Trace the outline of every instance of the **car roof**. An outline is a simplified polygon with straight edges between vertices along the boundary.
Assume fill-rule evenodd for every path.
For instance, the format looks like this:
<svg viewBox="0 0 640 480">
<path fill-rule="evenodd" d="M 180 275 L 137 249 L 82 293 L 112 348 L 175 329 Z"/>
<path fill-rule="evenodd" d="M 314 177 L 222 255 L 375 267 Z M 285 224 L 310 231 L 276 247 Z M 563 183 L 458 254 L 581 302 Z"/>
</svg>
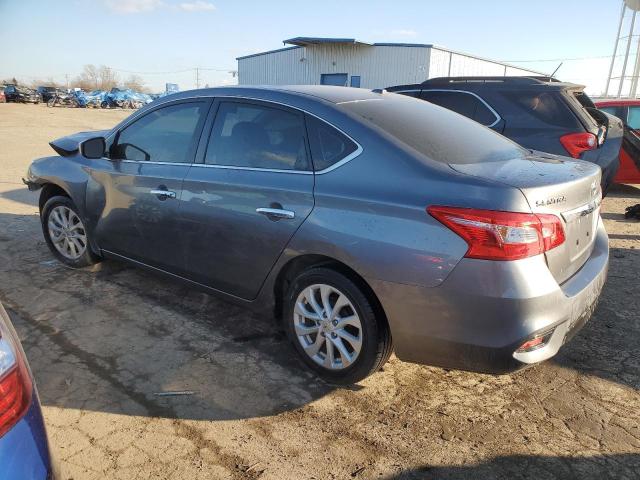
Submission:
<svg viewBox="0 0 640 480">
<path fill-rule="evenodd" d="M 314 85 L 298 85 L 270 86 L 266 85 L 264 86 L 229 86 L 185 91 L 176 93 L 163 97 L 165 99 L 172 99 L 187 98 L 197 96 L 209 97 L 210 96 L 230 96 L 267 98 L 270 93 L 281 93 L 299 97 L 313 97 L 328 102 L 336 104 L 351 101 L 359 101 L 373 99 L 379 99 L 382 90 L 377 91 L 359 88 L 354 88 L 338 86 Z"/>
<path fill-rule="evenodd" d="M 594 101 L 594 103 L 597 107 L 618 106 L 640 106 L 640 99 L 611 99 L 609 100 L 602 100 Z"/>
<path fill-rule="evenodd" d="M 553 77 L 533 76 L 466 76 L 462 77 L 441 77 L 433 78 L 417 84 L 400 85 L 388 88 L 390 91 L 406 89 L 435 89 L 439 88 L 450 89 L 462 89 L 466 90 L 479 89 L 483 90 L 492 89 L 501 90 L 508 89 L 539 88 L 559 90 L 570 89 L 584 89 L 583 85 L 575 84 L 567 82 L 562 82 Z"/>
</svg>

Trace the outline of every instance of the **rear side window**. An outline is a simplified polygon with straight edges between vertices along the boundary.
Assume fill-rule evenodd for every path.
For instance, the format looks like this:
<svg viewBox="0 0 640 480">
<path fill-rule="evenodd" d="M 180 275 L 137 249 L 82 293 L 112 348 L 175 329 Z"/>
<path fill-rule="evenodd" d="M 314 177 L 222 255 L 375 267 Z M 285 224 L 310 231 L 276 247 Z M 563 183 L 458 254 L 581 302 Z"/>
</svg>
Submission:
<svg viewBox="0 0 640 480">
<path fill-rule="evenodd" d="M 315 171 L 322 171 L 334 165 L 338 162 L 344 159 L 353 153 L 358 149 L 358 145 L 346 136 L 336 129 L 328 124 L 314 117 L 307 115 L 307 123 L 312 157 Z"/>
<path fill-rule="evenodd" d="M 214 165 L 279 170 L 310 170 L 310 163 L 307 156 L 304 121 L 303 115 L 296 112 L 258 104 L 222 102 L 217 112 L 204 163 Z"/>
<path fill-rule="evenodd" d="M 484 125 L 493 125 L 498 119 L 490 109 L 478 98 L 470 93 L 450 91 L 443 91 L 423 90 L 420 96 L 422 99 L 443 107 L 472 119 Z"/>
<path fill-rule="evenodd" d="M 512 117 L 517 121 L 520 116 L 520 124 L 530 125 L 530 115 L 544 123 L 565 128 L 572 129 L 581 127 L 580 123 L 574 114 L 560 96 L 559 92 L 537 92 L 515 91 L 508 91 L 503 93 L 504 96 L 520 108 L 520 113 L 516 111 L 510 112 L 508 123 L 513 126 Z"/>
<path fill-rule="evenodd" d="M 627 122 L 626 122 L 629 127 L 633 130 L 640 130 L 640 107 L 636 106 L 630 106 L 628 110 Z"/>
<path fill-rule="evenodd" d="M 617 117 L 623 120 L 624 116 L 623 108 L 618 106 L 609 106 L 607 107 L 601 107 L 598 109 L 606 113 Z"/>
<path fill-rule="evenodd" d="M 195 145 L 194 137 L 200 129 L 208 103 L 203 102 L 176 104 L 160 108 L 145 115 L 120 131 L 114 144 L 112 144 L 110 158 L 137 161 L 145 161 L 179 163 L 187 163 L 192 161 Z"/>
</svg>

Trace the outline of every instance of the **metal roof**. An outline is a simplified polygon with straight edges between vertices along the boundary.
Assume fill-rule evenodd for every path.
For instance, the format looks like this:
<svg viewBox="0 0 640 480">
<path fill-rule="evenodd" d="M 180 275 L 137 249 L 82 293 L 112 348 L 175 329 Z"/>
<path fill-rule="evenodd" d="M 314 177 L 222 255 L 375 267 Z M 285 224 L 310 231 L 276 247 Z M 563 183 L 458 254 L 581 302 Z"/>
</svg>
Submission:
<svg viewBox="0 0 640 480">
<path fill-rule="evenodd" d="M 372 43 L 360 41 L 356 39 L 352 38 L 338 38 L 316 37 L 295 37 L 293 38 L 284 40 L 283 43 L 291 45 L 304 46 L 314 45 L 330 43 L 335 44 L 342 44 L 365 45 L 373 45 Z"/>
<path fill-rule="evenodd" d="M 315 45 L 332 44 L 374 46 L 387 47 L 412 47 L 429 48 L 434 46 L 431 44 L 404 43 L 374 43 L 366 42 L 352 38 L 340 38 L 318 37 L 295 37 L 293 38 L 284 40 L 283 44 L 292 46 L 279 49 L 271 50 L 243 56 L 237 57 L 236 60 L 241 60 L 253 57 L 275 53 L 289 50 L 297 48 L 301 48 Z"/>
</svg>

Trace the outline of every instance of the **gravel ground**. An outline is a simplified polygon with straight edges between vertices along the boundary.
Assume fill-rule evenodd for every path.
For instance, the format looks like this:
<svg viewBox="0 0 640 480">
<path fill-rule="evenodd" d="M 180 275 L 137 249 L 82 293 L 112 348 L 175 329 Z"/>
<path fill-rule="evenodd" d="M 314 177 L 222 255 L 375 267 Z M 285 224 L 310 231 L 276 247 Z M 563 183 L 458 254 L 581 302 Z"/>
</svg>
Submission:
<svg viewBox="0 0 640 480">
<path fill-rule="evenodd" d="M 497 478 L 501 479 L 640 478 L 640 222 L 623 219 L 624 207 L 640 202 L 640 187 L 619 186 L 604 202 L 603 216 L 611 241 L 610 275 L 593 319 L 555 359 L 510 376 L 491 376 L 413 365 L 392 358 L 384 369 L 353 388 L 336 388 L 322 383 L 301 366 L 276 323 L 202 293 L 111 260 L 91 269 L 73 271 L 54 261 L 42 238 L 36 206 L 37 195 L 27 191 L 20 181 L 31 159 L 52 153 L 46 142 L 75 131 L 110 127 L 131 112 L 56 108 L 0 103 L 0 300 L 5 304 L 22 339 L 38 385 L 52 447 L 64 479 L 366 479 Z M 157 396 L 159 392 L 190 390 L 193 395 Z"/>
</svg>

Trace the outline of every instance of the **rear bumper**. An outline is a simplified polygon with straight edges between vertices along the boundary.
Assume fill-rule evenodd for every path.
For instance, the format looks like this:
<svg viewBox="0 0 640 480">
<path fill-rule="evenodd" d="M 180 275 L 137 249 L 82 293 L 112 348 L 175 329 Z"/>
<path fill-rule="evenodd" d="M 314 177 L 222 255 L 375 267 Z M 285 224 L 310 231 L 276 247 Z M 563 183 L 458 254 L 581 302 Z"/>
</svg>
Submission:
<svg viewBox="0 0 640 480">
<path fill-rule="evenodd" d="M 579 271 L 562 285 L 558 285 L 550 272 L 542 255 L 512 262 L 493 262 L 463 258 L 442 285 L 433 288 L 376 281 L 371 283 L 389 319 L 396 354 L 401 360 L 438 366 L 490 373 L 505 373 L 551 358 L 590 318 L 606 279 L 609 255 L 607 235 L 600 221 L 592 254 Z M 544 346 L 529 352 L 515 352 L 523 343 L 543 334 L 548 338 Z"/>
</svg>

